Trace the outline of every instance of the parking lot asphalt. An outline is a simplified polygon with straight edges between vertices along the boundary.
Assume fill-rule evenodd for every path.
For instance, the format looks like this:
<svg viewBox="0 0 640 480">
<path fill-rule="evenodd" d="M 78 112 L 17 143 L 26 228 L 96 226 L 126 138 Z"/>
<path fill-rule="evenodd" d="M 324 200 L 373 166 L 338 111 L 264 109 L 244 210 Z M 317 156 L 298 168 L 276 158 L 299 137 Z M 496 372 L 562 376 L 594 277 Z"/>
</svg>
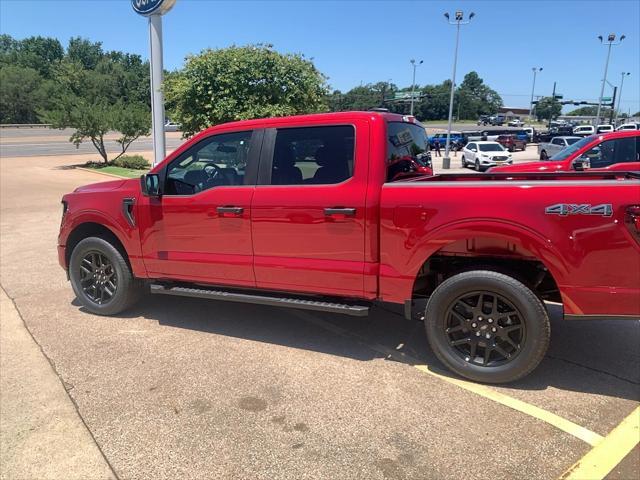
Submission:
<svg viewBox="0 0 640 480">
<path fill-rule="evenodd" d="M 554 309 L 551 350 L 538 369 L 523 381 L 500 387 L 487 387 L 461 382 L 443 369 L 428 348 L 421 323 L 407 322 L 398 313 L 376 307 L 368 318 L 361 319 L 318 313 L 181 298 L 147 297 L 131 311 L 116 317 L 95 317 L 79 307 L 56 259 L 55 245 L 60 218 L 60 196 L 79 185 L 106 179 L 96 174 L 67 168 L 84 157 L 47 157 L 0 158 L 0 202 L 1 206 L 0 283 L 15 303 L 25 323 L 53 366 L 102 452 L 119 478 L 351 478 L 384 479 L 419 478 L 518 478 L 537 479 L 558 478 L 584 457 L 637 408 L 640 397 L 640 324 L 636 321 L 571 323 L 562 321 Z M 637 447 L 608 473 L 608 478 L 639 478 Z"/>
</svg>

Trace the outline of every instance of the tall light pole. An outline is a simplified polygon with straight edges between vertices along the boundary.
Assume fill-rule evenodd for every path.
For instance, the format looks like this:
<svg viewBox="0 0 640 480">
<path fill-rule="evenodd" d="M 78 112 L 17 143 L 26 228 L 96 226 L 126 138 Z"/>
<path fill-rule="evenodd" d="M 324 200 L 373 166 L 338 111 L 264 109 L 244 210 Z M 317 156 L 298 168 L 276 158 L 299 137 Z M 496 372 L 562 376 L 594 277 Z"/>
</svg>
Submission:
<svg viewBox="0 0 640 480">
<path fill-rule="evenodd" d="M 541 67 L 532 67 L 533 75 L 533 81 L 531 97 L 530 102 L 529 115 L 529 119 L 530 125 L 532 122 L 532 115 L 534 96 L 536 77 L 537 73 L 542 71 L 544 69 Z"/>
<path fill-rule="evenodd" d="M 412 64 L 413 70 L 412 88 L 411 93 L 410 115 L 413 115 L 414 111 L 414 98 L 415 84 L 416 68 L 423 63 L 423 60 L 420 60 L 417 64 L 415 59 L 411 59 L 410 62 Z"/>
<path fill-rule="evenodd" d="M 611 51 L 611 47 L 615 45 L 619 45 L 626 38 L 623 34 L 617 43 L 615 42 L 616 38 L 616 34 L 612 33 L 607 36 L 607 40 L 605 43 L 602 35 L 598 36 L 598 39 L 604 44 L 608 45 L 608 49 L 607 54 L 605 65 L 604 76 L 602 80 L 601 91 L 599 97 L 597 113 L 596 118 L 596 125 L 600 123 L 600 117 L 602 102 L 604 91 L 605 86 L 607 79 L 608 68 L 610 57 Z"/>
<path fill-rule="evenodd" d="M 444 15 L 450 25 L 456 25 L 456 38 L 454 56 L 453 69 L 451 82 L 450 100 L 448 118 L 448 124 L 445 151 L 445 155 L 443 159 L 443 169 L 450 169 L 450 159 L 449 155 L 450 151 L 450 140 L 452 120 L 456 73 L 459 39 L 460 25 L 465 25 L 470 23 L 475 14 L 472 12 L 470 13 L 467 21 L 464 21 L 463 11 L 455 11 L 455 20 L 451 22 L 449 13 L 445 13 Z"/>
<path fill-rule="evenodd" d="M 620 110 L 621 101 L 622 89 L 625 76 L 631 75 L 630 74 L 630 72 L 621 72 L 621 81 L 620 88 L 618 94 L 618 104 L 615 112 L 615 116 L 614 125 L 617 124 L 618 119 L 618 115 Z"/>
<path fill-rule="evenodd" d="M 177 0 L 131 0 L 134 12 L 149 18 L 150 69 L 152 125 L 152 133 L 154 157 L 153 163 L 154 167 L 164 159 L 166 152 L 164 125 L 165 118 L 164 101 L 162 88 L 163 76 L 163 66 L 162 15 L 168 12 L 174 5 Z"/>
</svg>

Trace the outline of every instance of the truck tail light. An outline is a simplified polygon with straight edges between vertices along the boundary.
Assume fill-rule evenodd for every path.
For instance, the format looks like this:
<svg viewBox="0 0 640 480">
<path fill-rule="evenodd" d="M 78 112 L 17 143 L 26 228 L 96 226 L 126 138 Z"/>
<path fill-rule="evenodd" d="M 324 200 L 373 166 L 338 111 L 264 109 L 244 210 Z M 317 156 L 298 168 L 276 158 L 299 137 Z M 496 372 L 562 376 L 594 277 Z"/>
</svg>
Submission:
<svg viewBox="0 0 640 480">
<path fill-rule="evenodd" d="M 626 208 L 625 213 L 624 221 L 626 226 L 634 237 L 640 242 L 640 205 L 631 205 Z"/>
</svg>

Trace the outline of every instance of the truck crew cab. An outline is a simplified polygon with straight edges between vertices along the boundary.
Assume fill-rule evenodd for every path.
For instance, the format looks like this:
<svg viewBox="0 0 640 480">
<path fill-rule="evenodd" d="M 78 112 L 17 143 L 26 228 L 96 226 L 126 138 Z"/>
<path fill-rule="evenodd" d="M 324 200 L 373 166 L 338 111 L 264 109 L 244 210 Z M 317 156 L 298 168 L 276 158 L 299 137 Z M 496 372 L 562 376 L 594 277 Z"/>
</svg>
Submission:
<svg viewBox="0 0 640 480">
<path fill-rule="evenodd" d="M 407 318 L 423 317 L 431 347 L 443 363 L 462 376 L 482 382 L 508 382 L 528 375 L 542 359 L 549 343 L 550 323 L 545 301 L 561 302 L 566 318 L 637 318 L 640 311 L 640 177 L 624 173 L 585 174 L 459 175 L 434 176 L 410 173 L 425 160 L 428 148 L 424 127 L 410 117 L 378 112 L 347 112 L 233 122 L 210 128 L 192 138 L 139 180 L 117 180 L 81 187 L 63 197 L 63 216 L 58 242 L 59 262 L 67 272 L 78 301 L 89 311 L 101 315 L 115 315 L 132 305 L 146 286 L 154 294 L 178 295 L 366 315 L 372 302 L 390 302 L 403 307 Z M 398 170 L 406 170 L 402 180 L 396 180 Z"/>
</svg>

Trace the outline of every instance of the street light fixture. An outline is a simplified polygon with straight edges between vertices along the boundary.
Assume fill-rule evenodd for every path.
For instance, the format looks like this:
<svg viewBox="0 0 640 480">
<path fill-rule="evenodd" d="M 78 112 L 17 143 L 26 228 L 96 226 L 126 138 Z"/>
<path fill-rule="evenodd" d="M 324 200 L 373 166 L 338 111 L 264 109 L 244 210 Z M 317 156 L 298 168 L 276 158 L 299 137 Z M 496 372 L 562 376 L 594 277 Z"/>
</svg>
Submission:
<svg viewBox="0 0 640 480">
<path fill-rule="evenodd" d="M 411 59 L 410 62 L 412 64 L 413 70 L 413 78 L 412 83 L 411 98 L 410 111 L 410 115 L 413 115 L 414 111 L 414 100 L 415 82 L 416 70 L 417 66 L 423 64 L 423 60 L 420 60 L 417 64 L 415 59 Z"/>
<path fill-rule="evenodd" d="M 599 97 L 597 113 L 596 118 L 596 125 L 600 123 L 600 116 L 605 85 L 607 81 L 607 74 L 611 51 L 611 47 L 617 45 L 621 44 L 626 37 L 622 35 L 617 43 L 615 42 L 616 38 L 616 34 L 612 33 L 608 35 L 606 43 L 604 42 L 603 38 L 600 34 L 597 38 L 601 41 L 601 43 L 608 45 L 608 49 L 605 66 L 604 75 L 602 82 L 601 91 Z"/>
<path fill-rule="evenodd" d="M 620 88 L 618 94 L 618 103 L 617 108 L 615 112 L 615 116 L 614 125 L 617 124 L 619 112 L 620 110 L 621 101 L 622 89 L 624 81 L 625 76 L 631 75 L 630 74 L 630 72 L 621 72 L 621 81 Z"/>
<path fill-rule="evenodd" d="M 449 13 L 444 13 L 444 15 L 450 25 L 456 25 L 456 38 L 454 56 L 453 69 L 451 81 L 450 102 L 449 106 L 448 121 L 447 135 L 445 149 L 445 155 L 443 158 L 443 169 L 450 169 L 450 159 L 449 155 L 450 151 L 450 142 L 453 108 L 453 104 L 455 88 L 455 82 L 457 62 L 457 58 L 459 41 L 460 25 L 465 25 L 470 23 L 475 14 L 471 12 L 468 17 L 468 21 L 464 21 L 464 16 L 463 11 L 455 11 L 455 20 L 451 22 Z"/>
<path fill-rule="evenodd" d="M 533 75 L 533 81 L 531 97 L 530 101 L 529 118 L 529 122 L 532 123 L 532 115 L 534 96 L 536 77 L 537 73 L 542 71 L 544 69 L 541 67 L 532 67 Z"/>
</svg>

